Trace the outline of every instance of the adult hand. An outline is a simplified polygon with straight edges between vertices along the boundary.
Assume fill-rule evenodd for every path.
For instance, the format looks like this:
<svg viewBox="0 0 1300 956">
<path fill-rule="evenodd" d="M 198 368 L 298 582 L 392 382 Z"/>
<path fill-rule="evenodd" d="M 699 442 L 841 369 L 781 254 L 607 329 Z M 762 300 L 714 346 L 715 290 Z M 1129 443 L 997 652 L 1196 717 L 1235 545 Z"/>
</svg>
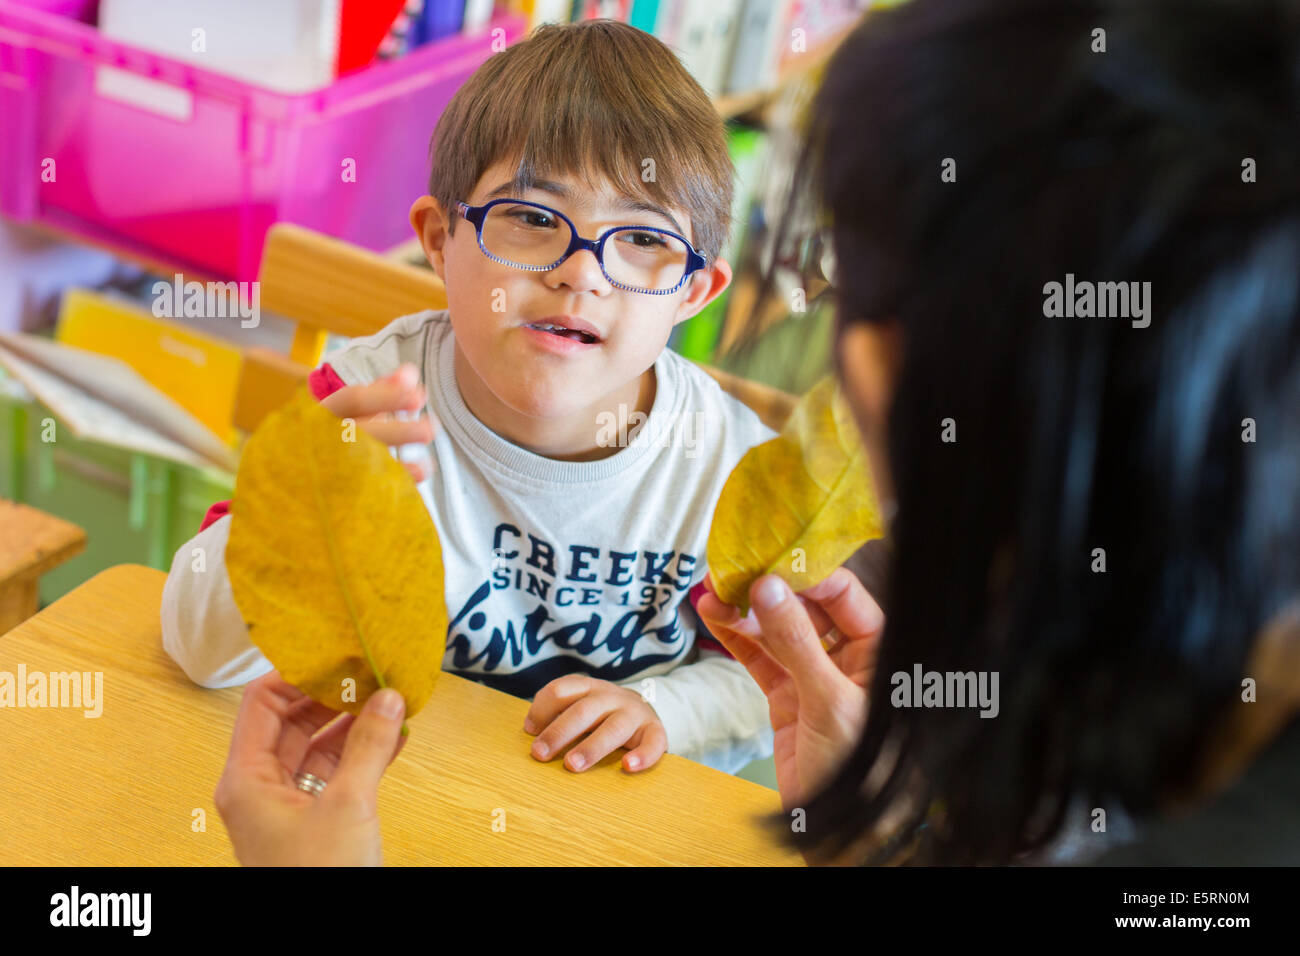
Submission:
<svg viewBox="0 0 1300 956">
<path fill-rule="evenodd" d="M 238 860 L 245 865 L 379 865 L 382 861 L 377 802 L 379 780 L 405 741 L 400 734 L 405 705 L 400 693 L 390 689 L 372 695 L 360 716 L 345 714 L 314 740 L 312 736 L 339 713 L 312 700 L 286 682 L 274 670 L 246 686 L 225 768 L 214 795 L 215 805 L 227 828 Z M 293 779 L 299 769 L 328 781 L 324 791 L 316 797 L 298 788 Z"/>
<path fill-rule="evenodd" d="M 367 385 L 346 386 L 325 397 L 319 404 L 343 419 L 353 419 L 364 431 L 391 448 L 414 443 L 425 447 L 434 439 L 438 419 L 425 415 L 413 419 L 397 417 L 398 413 L 407 413 L 423 409 L 427 402 L 427 392 L 418 380 L 418 371 L 412 363 L 405 363 L 392 373 Z M 403 461 L 403 465 L 417 482 L 422 481 L 429 472 L 420 463 Z"/>
<path fill-rule="evenodd" d="M 722 603 L 709 580 L 695 609 L 710 631 L 749 672 L 768 698 L 774 737 L 774 759 L 779 791 L 787 811 L 801 805 L 837 768 L 860 738 L 867 712 L 867 688 L 874 670 L 879 638 L 884 625 L 884 614 L 853 572 L 842 566 L 820 583 L 795 595 L 778 575 L 764 575 L 750 587 L 751 613 L 743 619 L 736 607 Z M 838 640 L 827 649 L 820 638 L 836 626 L 840 632 Z"/>
</svg>

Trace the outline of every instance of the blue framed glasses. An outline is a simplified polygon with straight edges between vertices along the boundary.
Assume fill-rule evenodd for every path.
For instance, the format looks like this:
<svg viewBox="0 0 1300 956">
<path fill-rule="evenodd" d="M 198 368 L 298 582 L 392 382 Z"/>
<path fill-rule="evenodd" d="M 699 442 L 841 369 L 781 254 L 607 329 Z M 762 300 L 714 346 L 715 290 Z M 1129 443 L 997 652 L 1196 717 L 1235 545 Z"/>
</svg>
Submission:
<svg viewBox="0 0 1300 956">
<path fill-rule="evenodd" d="M 663 296 L 678 291 L 691 275 L 705 266 L 705 260 L 683 236 L 669 230 L 647 226 L 625 226 L 613 228 L 594 240 L 580 237 L 572 221 L 559 211 L 534 202 L 501 197 L 476 207 L 460 201 L 456 204 L 461 215 L 475 226 L 480 250 L 493 261 L 530 271 L 543 272 L 556 268 L 576 251 L 589 250 L 594 254 L 607 280 L 618 289 Z"/>
</svg>

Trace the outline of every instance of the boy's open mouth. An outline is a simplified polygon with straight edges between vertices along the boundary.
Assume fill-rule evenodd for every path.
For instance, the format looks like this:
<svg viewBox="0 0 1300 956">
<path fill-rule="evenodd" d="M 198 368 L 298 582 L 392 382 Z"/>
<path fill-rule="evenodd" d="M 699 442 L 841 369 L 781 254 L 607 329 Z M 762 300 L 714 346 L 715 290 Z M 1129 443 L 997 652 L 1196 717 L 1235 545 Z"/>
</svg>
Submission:
<svg viewBox="0 0 1300 956">
<path fill-rule="evenodd" d="M 555 335 L 588 344 L 594 344 L 600 341 L 596 336 L 583 331 L 567 328 L 550 323 L 534 323 L 524 326 L 528 328 L 548 332 Z"/>
</svg>

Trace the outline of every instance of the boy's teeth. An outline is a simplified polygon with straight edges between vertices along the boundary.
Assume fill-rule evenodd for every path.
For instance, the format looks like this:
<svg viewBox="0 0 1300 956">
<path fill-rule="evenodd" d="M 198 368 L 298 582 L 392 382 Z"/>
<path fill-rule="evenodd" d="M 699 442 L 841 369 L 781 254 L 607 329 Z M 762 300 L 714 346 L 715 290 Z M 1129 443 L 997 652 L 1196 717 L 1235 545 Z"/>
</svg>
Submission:
<svg viewBox="0 0 1300 956">
<path fill-rule="evenodd" d="M 594 337 L 586 333 L 551 324 L 530 324 L 528 327 L 539 330 L 549 331 L 565 335 L 565 337 L 572 337 L 576 340 L 588 343 L 596 341 Z"/>
</svg>

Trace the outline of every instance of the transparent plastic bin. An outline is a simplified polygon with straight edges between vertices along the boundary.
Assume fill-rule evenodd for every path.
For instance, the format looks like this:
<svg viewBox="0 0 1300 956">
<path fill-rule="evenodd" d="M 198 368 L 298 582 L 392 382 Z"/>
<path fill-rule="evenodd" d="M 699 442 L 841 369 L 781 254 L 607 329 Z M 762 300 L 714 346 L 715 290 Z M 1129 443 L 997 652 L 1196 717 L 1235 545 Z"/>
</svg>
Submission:
<svg viewBox="0 0 1300 956">
<path fill-rule="evenodd" d="M 290 221 L 378 251 L 408 238 L 410 202 L 427 190 L 430 137 L 439 116 L 460 85 L 497 49 L 520 38 L 526 26 L 522 15 L 500 14 L 480 36 L 453 36 L 419 48 L 407 56 L 355 72 L 318 91 L 289 96 L 104 38 L 94 26 L 98 0 L 0 0 L 0 213 L 18 221 L 33 221 L 217 278 L 255 279 L 267 229 L 276 221 Z M 343 174 L 355 169 L 355 182 Z"/>
</svg>

